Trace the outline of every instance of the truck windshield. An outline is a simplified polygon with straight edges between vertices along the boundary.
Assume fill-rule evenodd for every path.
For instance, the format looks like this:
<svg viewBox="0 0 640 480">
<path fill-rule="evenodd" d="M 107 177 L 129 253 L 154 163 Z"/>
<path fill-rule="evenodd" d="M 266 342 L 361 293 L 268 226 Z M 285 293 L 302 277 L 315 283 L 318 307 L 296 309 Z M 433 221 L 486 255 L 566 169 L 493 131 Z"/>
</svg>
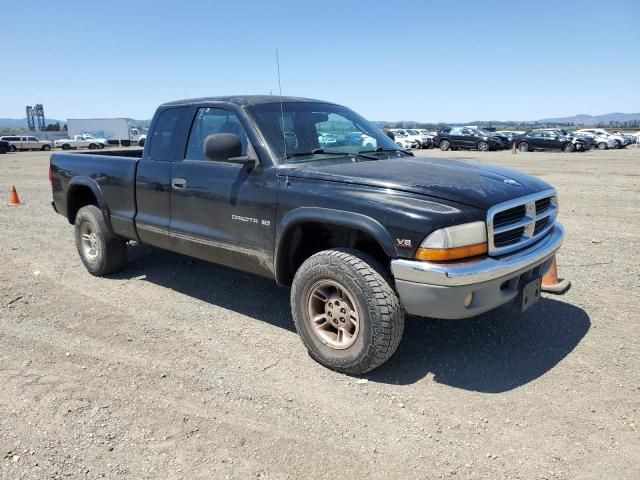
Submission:
<svg viewBox="0 0 640 480">
<path fill-rule="evenodd" d="M 363 152 L 399 150 L 398 146 L 390 138 L 374 125 L 348 108 L 332 104 L 311 102 L 284 102 L 255 105 L 248 108 L 257 126 L 269 144 L 280 164 L 316 161 L 337 157 L 341 153 L 347 156 Z"/>
</svg>

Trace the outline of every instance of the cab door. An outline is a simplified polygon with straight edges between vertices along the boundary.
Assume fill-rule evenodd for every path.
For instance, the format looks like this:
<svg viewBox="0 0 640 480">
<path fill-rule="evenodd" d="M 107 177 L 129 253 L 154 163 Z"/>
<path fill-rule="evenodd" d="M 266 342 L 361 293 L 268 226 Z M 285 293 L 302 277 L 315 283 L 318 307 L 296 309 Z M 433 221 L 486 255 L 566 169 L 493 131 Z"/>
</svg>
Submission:
<svg viewBox="0 0 640 480">
<path fill-rule="evenodd" d="M 173 164 L 171 174 L 171 213 L 170 232 L 175 250 L 199 258 L 268 276 L 273 276 L 273 256 L 275 241 L 277 181 L 274 167 L 260 163 L 252 166 L 224 161 L 212 161 L 206 158 L 203 152 L 204 141 L 208 135 L 219 133 L 233 133 L 240 137 L 243 147 L 243 155 L 254 152 L 247 135 L 245 127 L 234 111 L 229 107 L 201 107 L 193 110 L 193 121 L 182 157 Z"/>
<path fill-rule="evenodd" d="M 186 135 L 189 107 L 175 107 L 164 109 L 157 114 L 150 131 L 153 132 L 138 164 L 136 176 L 136 210 L 135 225 L 138 236 L 142 242 L 168 249 L 172 249 L 169 227 L 171 215 L 170 203 L 171 189 L 171 172 L 172 166 L 178 155 L 179 146 L 183 143 L 179 140 Z"/>
</svg>

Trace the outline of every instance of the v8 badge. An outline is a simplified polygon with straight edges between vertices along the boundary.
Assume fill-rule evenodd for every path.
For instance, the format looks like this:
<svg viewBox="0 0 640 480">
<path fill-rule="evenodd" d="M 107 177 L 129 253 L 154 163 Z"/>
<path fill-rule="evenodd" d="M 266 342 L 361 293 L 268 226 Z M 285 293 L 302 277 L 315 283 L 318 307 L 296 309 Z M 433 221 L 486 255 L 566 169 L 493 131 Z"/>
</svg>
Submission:
<svg viewBox="0 0 640 480">
<path fill-rule="evenodd" d="M 396 240 L 398 248 L 412 248 L 412 243 L 410 239 L 403 239 L 397 238 Z"/>
</svg>

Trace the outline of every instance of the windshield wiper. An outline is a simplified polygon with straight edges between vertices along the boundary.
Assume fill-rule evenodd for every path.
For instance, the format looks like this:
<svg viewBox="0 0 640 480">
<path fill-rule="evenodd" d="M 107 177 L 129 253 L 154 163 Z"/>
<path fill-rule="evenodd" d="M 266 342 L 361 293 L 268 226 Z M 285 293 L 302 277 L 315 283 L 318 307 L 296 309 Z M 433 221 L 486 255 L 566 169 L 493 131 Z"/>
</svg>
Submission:
<svg viewBox="0 0 640 480">
<path fill-rule="evenodd" d="M 368 153 L 394 152 L 400 152 L 413 156 L 413 153 L 409 151 L 398 148 L 384 147 L 377 147 L 376 149 L 370 150 L 365 150 L 358 152 L 359 154 Z"/>
<path fill-rule="evenodd" d="M 351 153 L 347 152 L 336 151 L 321 149 L 316 149 L 306 152 L 290 152 L 286 154 L 286 158 L 300 157 L 307 156 L 321 155 L 323 154 L 328 155 L 351 156 L 355 156 L 364 158 L 372 160 L 378 160 L 377 158 L 372 156 L 364 155 L 360 152 Z"/>
</svg>

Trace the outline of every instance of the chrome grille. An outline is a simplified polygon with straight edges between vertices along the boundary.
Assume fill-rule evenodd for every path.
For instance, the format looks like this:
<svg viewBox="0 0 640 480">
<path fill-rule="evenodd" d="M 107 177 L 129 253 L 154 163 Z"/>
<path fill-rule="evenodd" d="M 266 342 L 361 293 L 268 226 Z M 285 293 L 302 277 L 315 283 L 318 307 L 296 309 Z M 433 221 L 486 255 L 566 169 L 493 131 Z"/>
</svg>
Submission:
<svg viewBox="0 0 640 480">
<path fill-rule="evenodd" d="M 554 190 L 547 190 L 536 194 L 530 195 L 499 204 L 488 210 L 487 219 L 488 250 L 490 255 L 502 255 L 523 248 L 532 243 L 536 242 L 550 231 L 557 216 L 558 209 L 557 194 Z"/>
</svg>

